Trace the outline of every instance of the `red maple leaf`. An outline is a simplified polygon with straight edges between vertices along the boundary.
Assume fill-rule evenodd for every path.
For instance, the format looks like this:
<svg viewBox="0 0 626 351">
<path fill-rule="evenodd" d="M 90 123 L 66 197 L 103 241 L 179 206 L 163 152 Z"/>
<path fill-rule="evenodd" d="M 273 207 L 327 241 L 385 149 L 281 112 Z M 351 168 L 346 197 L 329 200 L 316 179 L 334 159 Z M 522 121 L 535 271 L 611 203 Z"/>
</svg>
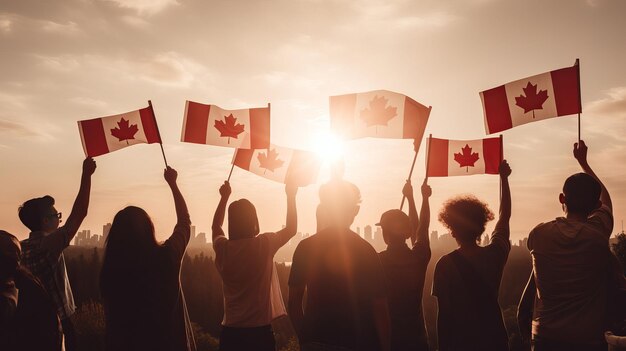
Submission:
<svg viewBox="0 0 626 351">
<path fill-rule="evenodd" d="M 129 139 L 135 139 L 134 136 L 138 131 L 138 128 L 136 124 L 131 124 L 129 127 L 129 120 L 125 120 L 122 116 L 121 121 L 117 122 L 118 127 L 111 129 L 111 135 L 119 139 L 120 142 L 126 140 L 127 145 Z"/>
<path fill-rule="evenodd" d="M 375 95 L 373 99 L 369 103 L 369 107 L 368 107 L 360 111 L 360 118 L 366 123 L 367 127 L 378 125 L 387 126 L 387 123 L 397 115 L 397 107 L 388 106 L 388 99 L 382 96 Z"/>
<path fill-rule="evenodd" d="M 466 146 L 461 149 L 462 153 L 454 153 L 454 160 L 459 163 L 460 167 L 466 167 L 466 172 L 468 172 L 470 166 L 474 167 L 475 162 L 479 159 L 478 153 L 472 153 L 472 149 L 467 143 Z"/>
<path fill-rule="evenodd" d="M 270 149 L 268 153 L 259 153 L 257 156 L 259 163 L 259 168 L 265 168 L 264 175 L 267 170 L 273 172 L 278 168 L 280 168 L 284 164 L 283 160 L 278 159 L 278 154 L 275 149 Z"/>
<path fill-rule="evenodd" d="M 214 126 L 220 133 L 220 137 L 228 137 L 228 144 L 231 137 L 237 139 L 239 134 L 243 132 L 245 127 L 243 124 L 236 123 L 237 119 L 231 114 L 224 117 L 224 121 L 216 120 Z"/>
<path fill-rule="evenodd" d="M 529 80 L 526 87 L 522 88 L 525 95 L 521 95 L 515 98 L 516 102 L 516 105 L 524 109 L 524 113 L 531 111 L 533 111 L 533 118 L 535 118 L 534 110 L 539 109 L 543 109 L 542 104 L 548 99 L 547 90 L 541 90 L 537 94 L 537 84 L 533 85 Z"/>
</svg>

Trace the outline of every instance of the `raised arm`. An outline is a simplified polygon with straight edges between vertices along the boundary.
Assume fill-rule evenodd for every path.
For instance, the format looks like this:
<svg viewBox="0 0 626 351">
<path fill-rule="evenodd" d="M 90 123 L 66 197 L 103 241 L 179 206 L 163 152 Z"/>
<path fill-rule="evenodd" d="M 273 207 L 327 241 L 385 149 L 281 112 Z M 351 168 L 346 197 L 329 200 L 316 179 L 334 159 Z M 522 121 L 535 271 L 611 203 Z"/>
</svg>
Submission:
<svg viewBox="0 0 626 351">
<path fill-rule="evenodd" d="M 225 181 L 223 185 L 220 187 L 219 192 L 221 196 L 219 203 L 217 207 L 213 218 L 212 229 L 212 241 L 215 243 L 216 238 L 220 236 L 225 236 L 222 227 L 224 221 L 226 206 L 230 195 L 232 191 L 230 185 L 228 181 Z"/>
<path fill-rule="evenodd" d="M 69 243 L 74 237 L 87 214 L 89 205 L 91 186 L 91 178 L 96 168 L 96 163 L 93 158 L 89 157 L 83 161 L 82 169 L 82 173 L 79 191 L 75 200 L 70 214 L 64 226 L 67 241 L 65 246 L 69 245 Z"/>
<path fill-rule="evenodd" d="M 501 183 L 501 195 L 500 204 L 499 217 L 498 221 L 496 225 L 496 230 L 502 235 L 506 236 L 507 241 L 510 235 L 509 224 L 511 216 L 511 196 L 509 184 L 508 179 L 512 171 L 507 161 L 503 160 L 500 165 L 499 170 L 500 177 Z"/>
<path fill-rule="evenodd" d="M 296 200 L 296 196 L 298 187 L 291 183 L 286 185 L 285 190 L 287 198 L 287 208 L 286 223 L 285 227 L 277 232 L 278 241 L 277 244 L 278 248 L 284 245 L 296 234 L 297 228 L 297 219 Z"/>
<path fill-rule="evenodd" d="M 432 190 L 430 186 L 426 183 L 428 181 L 425 179 L 421 187 L 422 200 L 422 204 L 420 212 L 420 218 L 419 225 L 417 231 L 417 242 L 424 246 L 429 248 L 429 238 L 428 234 L 430 219 L 430 215 L 429 198 L 432 194 Z"/>
<path fill-rule="evenodd" d="M 600 201 L 612 211 L 612 203 L 611 198 L 605 186 L 604 185 L 589 165 L 587 159 L 587 153 L 588 149 L 584 141 L 580 139 L 580 143 L 575 143 L 573 151 L 574 156 L 578 162 L 584 172 L 594 178 L 599 182 L 601 186 L 601 190 Z"/>
<path fill-rule="evenodd" d="M 407 180 L 402 190 L 403 197 L 406 197 L 409 207 L 409 217 L 411 225 L 411 234 L 410 236 L 412 246 L 417 242 L 417 234 L 418 224 L 419 220 L 415 204 L 413 190 L 410 180 Z"/>
<path fill-rule="evenodd" d="M 190 225 L 191 222 L 187 206 L 183 196 L 180 191 L 177 184 L 177 171 L 169 166 L 164 170 L 164 177 L 170 188 L 172 192 L 174 201 L 177 218 L 177 225 Z"/>
</svg>

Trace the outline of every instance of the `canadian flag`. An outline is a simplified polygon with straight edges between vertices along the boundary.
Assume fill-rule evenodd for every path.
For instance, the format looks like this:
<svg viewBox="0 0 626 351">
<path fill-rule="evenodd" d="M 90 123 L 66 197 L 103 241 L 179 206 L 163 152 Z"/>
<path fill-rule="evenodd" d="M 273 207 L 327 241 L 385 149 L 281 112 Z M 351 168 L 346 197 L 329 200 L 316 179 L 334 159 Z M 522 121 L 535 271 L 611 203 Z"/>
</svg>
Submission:
<svg viewBox="0 0 626 351">
<path fill-rule="evenodd" d="M 121 114 L 87 120 L 78 121 L 78 125 L 84 151 L 87 157 L 93 157 L 112 152 L 133 145 L 141 143 L 161 143 L 161 139 L 159 133 L 153 109 L 150 105 L 149 107 Z"/>
<path fill-rule="evenodd" d="M 384 90 L 366 92 L 335 96 L 330 96 L 330 109 L 331 129 L 347 138 L 375 137 L 380 138 L 422 139 L 431 109 L 402 94 Z"/>
<path fill-rule="evenodd" d="M 502 142 L 501 138 L 491 138 L 475 140 L 453 140 L 429 138 L 427 143 L 428 147 L 427 155 L 427 175 L 430 177 L 440 177 L 479 174 L 498 174 L 499 165 L 502 159 Z"/>
<path fill-rule="evenodd" d="M 485 128 L 488 135 L 512 128 L 519 125 L 550 118 L 567 115 L 581 113 L 579 65 L 574 66 L 548 72 L 508 83 L 492 89 L 480 92 L 485 118 Z"/>
<path fill-rule="evenodd" d="M 312 152 L 292 149 L 271 144 L 268 149 L 237 149 L 232 162 L 235 166 L 244 169 L 268 179 L 287 184 L 286 183 L 293 181 L 295 185 L 303 186 L 315 183 L 318 175 L 321 163 L 316 154 Z"/>
<path fill-rule="evenodd" d="M 186 101 L 185 113 L 181 137 L 181 141 L 191 143 L 206 144 L 236 148 L 254 149 L 259 148 L 268 148 L 270 140 L 270 107 L 230 110 L 226 110 L 214 105 L 209 105 Z"/>
</svg>

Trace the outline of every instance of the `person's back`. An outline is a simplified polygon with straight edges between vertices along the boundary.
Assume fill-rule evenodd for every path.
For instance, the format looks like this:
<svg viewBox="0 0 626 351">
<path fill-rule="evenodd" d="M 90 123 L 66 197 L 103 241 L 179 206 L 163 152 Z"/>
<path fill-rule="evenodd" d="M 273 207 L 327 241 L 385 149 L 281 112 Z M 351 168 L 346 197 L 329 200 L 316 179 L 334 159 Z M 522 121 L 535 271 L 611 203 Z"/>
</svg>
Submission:
<svg viewBox="0 0 626 351">
<path fill-rule="evenodd" d="M 212 229 L 213 246 L 216 254 L 215 265 L 222 279 L 224 292 L 224 315 L 220 337 L 220 351 L 252 349 L 261 350 L 275 350 L 275 342 L 271 324 L 274 319 L 286 314 L 279 283 L 273 260 L 274 254 L 296 234 L 297 226 L 297 217 L 295 200 L 297 187 L 290 185 L 286 185 L 287 203 L 286 227 L 274 233 L 259 234 L 258 219 L 254 205 L 244 198 L 231 203 L 228 209 L 229 237 L 227 238 L 222 228 L 228 199 L 231 193 L 230 183 L 226 182 L 220 188 L 221 198 L 214 215 Z"/>
<path fill-rule="evenodd" d="M 486 350 L 501 351 L 508 350 L 508 337 L 498 300 L 498 294 L 503 271 L 510 251 L 510 234 L 509 223 L 511 215 L 511 198 L 508 180 L 511 170 L 507 162 L 503 160 L 499 169 L 501 184 L 500 214 L 489 245 L 482 247 L 477 244 L 485 229 L 486 222 L 495 218 L 485 203 L 472 196 L 462 196 L 448 200 L 439 215 L 439 220 L 449 229 L 460 247 L 456 250 L 444 256 L 437 262 L 434 273 L 432 295 L 437 297 L 438 307 L 437 327 L 439 351 L 479 351 Z"/>
<path fill-rule="evenodd" d="M 390 210 L 383 213 L 377 225 L 381 226 L 383 236 L 388 248 L 378 254 L 380 259 L 385 277 L 391 324 L 391 350 L 396 351 L 404 350 L 417 351 L 425 351 L 429 349 L 422 307 L 422 301 L 426 271 L 431 255 L 428 233 L 430 214 L 428 199 L 432 192 L 426 181 L 422 186 L 422 207 L 419 222 L 413 194 L 413 188 L 408 180 L 403 189 L 403 194 L 408 199 L 409 209 L 408 216 L 400 210 Z M 412 249 L 406 243 L 407 238 L 412 242 Z"/>
<path fill-rule="evenodd" d="M 100 286 L 105 312 L 106 329 L 105 334 L 105 345 L 107 350 L 161 350 L 165 351 L 184 350 L 195 350 L 195 344 L 180 282 L 180 270 L 183 257 L 190 238 L 190 218 L 185 202 L 176 184 L 176 171 L 168 167 L 165 172 L 165 178 L 172 191 L 176 208 L 177 222 L 172 234 L 163 244 L 158 244 L 154 236 L 154 228 L 148 215 L 140 208 L 131 206 L 119 211 L 114 220 L 107 240 L 101 275 Z"/>
<path fill-rule="evenodd" d="M 305 336 L 301 342 L 319 342 L 325 344 L 340 346 L 356 350 L 378 350 L 379 346 L 372 308 L 371 300 L 377 297 L 385 296 L 383 275 L 379 260 L 375 251 L 368 242 L 352 231 L 329 228 L 301 241 L 294 255 L 294 260 L 303 264 L 292 267 L 290 278 L 290 285 L 306 282 L 307 292 L 303 334 Z"/>
<path fill-rule="evenodd" d="M 533 271 L 520 303 L 518 321 L 523 338 L 528 339 L 531 333 L 535 350 L 539 351 L 566 350 L 606 350 L 607 346 L 604 337 L 607 319 L 607 296 L 608 274 L 612 271 L 609 259 L 610 255 L 608 241 L 613 227 L 612 204 L 609 194 L 587 162 L 587 149 L 585 142 L 575 143 L 573 153 L 584 172 L 572 175 L 565 182 L 559 199 L 566 216 L 537 226 L 529 233 L 528 246 L 533 259 Z"/>
</svg>

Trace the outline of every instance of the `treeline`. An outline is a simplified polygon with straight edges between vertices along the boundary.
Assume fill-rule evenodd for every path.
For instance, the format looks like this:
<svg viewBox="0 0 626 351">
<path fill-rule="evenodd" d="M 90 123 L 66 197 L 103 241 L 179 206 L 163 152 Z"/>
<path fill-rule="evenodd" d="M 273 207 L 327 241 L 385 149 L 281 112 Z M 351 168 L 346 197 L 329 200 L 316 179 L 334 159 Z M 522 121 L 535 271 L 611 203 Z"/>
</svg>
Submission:
<svg viewBox="0 0 626 351">
<path fill-rule="evenodd" d="M 200 350 L 217 350 L 217 341 L 215 336 L 219 335 L 220 326 L 223 315 L 223 295 L 221 281 L 212 257 L 202 251 L 194 250 L 193 256 L 186 255 L 182 264 L 181 280 L 191 320 L 195 324 L 196 338 Z M 65 252 L 68 272 L 76 303 L 80 310 L 76 314 L 79 342 L 84 350 L 102 350 L 102 336 L 104 332 L 104 322 L 98 283 L 103 251 L 95 248 L 70 247 Z M 500 300 L 510 338 L 512 351 L 520 349 L 517 325 L 515 317 L 516 307 L 531 270 L 530 254 L 526 248 L 513 246 L 505 270 L 500 291 Z M 436 349 L 436 300 L 430 294 L 435 263 L 444 254 L 453 250 L 455 246 L 451 245 L 440 245 L 433 247 L 433 256 L 427 272 L 423 304 L 426 323 L 432 349 Z M 278 346 L 284 350 L 297 350 L 297 345 L 293 329 L 287 317 L 276 321 L 274 327 Z M 288 280 L 290 269 L 288 264 L 280 263 L 277 268 L 285 304 L 288 297 Z"/>
</svg>

